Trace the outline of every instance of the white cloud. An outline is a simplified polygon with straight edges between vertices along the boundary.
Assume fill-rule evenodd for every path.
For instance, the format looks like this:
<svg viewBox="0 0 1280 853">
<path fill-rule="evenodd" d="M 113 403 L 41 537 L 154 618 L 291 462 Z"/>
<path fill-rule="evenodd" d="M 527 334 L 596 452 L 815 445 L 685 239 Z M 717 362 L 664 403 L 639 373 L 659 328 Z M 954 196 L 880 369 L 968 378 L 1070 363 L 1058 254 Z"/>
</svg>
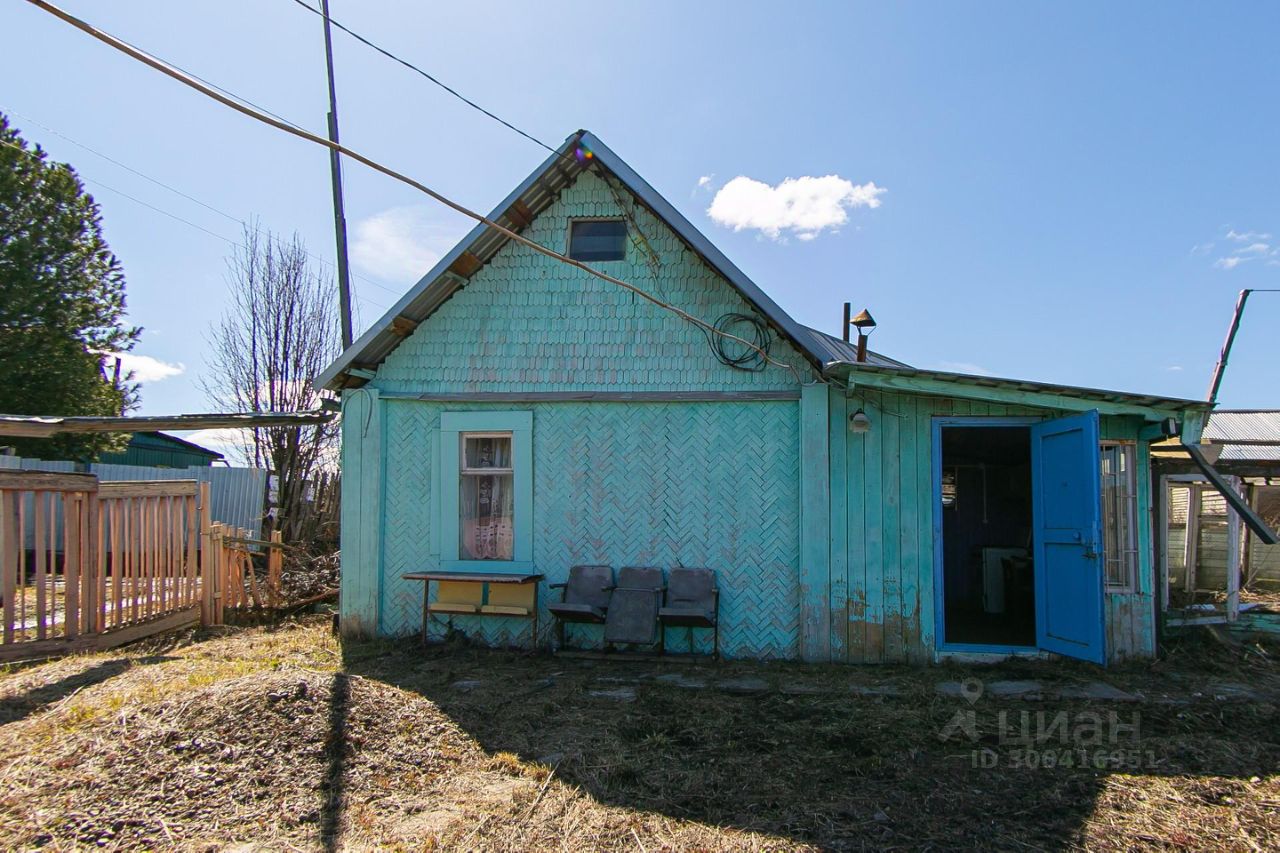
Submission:
<svg viewBox="0 0 1280 853">
<path fill-rule="evenodd" d="M 179 375 L 185 372 L 185 365 L 181 363 L 171 364 L 149 356 L 123 352 L 106 354 L 108 359 L 115 358 L 120 358 L 122 374 L 132 372 L 134 380 L 143 383 L 156 382 Z"/>
<path fill-rule="evenodd" d="M 1180 372 L 1184 370 L 1183 366 L 1177 365 L 1171 365 L 1166 368 L 1167 371 L 1174 372 Z"/>
<path fill-rule="evenodd" d="M 175 432 L 186 440 L 223 454 L 229 463 L 236 465 L 244 465 L 246 461 L 244 449 L 246 440 L 250 438 L 250 431 L 236 428 L 212 428 L 187 432 Z"/>
<path fill-rule="evenodd" d="M 700 189 L 706 187 L 712 182 L 714 175 L 708 175 L 706 176 L 701 176 L 698 180 L 697 185 Z"/>
<path fill-rule="evenodd" d="M 993 376 L 994 374 L 989 370 L 977 364 L 965 362 L 944 361 L 939 363 L 937 370 L 946 372 L 966 374 L 982 376 Z"/>
<path fill-rule="evenodd" d="M 1237 232 L 1233 229 L 1229 229 L 1225 238 L 1237 242 L 1245 242 L 1266 241 L 1271 239 L 1272 235 L 1268 233 L 1250 231 L 1242 232 Z"/>
<path fill-rule="evenodd" d="M 1256 242 L 1247 246 L 1234 250 L 1233 254 L 1242 255 L 1266 255 L 1270 250 L 1270 245 L 1264 242 Z"/>
<path fill-rule="evenodd" d="M 431 222 L 423 205 L 391 208 L 361 220 L 355 224 L 351 253 L 353 264 L 362 271 L 382 280 L 404 284 L 413 283 L 430 270 L 452 243 L 439 226 Z"/>
<path fill-rule="evenodd" d="M 1226 270 L 1231 270 L 1247 259 L 1240 256 L 1232 256 L 1228 257 L 1221 257 L 1214 262 L 1214 267 Z"/>
<path fill-rule="evenodd" d="M 806 176 L 786 179 L 774 186 L 743 176 L 735 177 L 719 189 L 707 212 L 714 222 L 737 231 L 755 229 L 777 241 L 786 231 L 802 240 L 811 240 L 824 231 L 840 227 L 848 221 L 848 209 L 861 207 L 875 208 L 881 205 L 880 195 L 887 191 L 871 182 L 857 185 L 835 174 L 821 177 Z"/>
</svg>

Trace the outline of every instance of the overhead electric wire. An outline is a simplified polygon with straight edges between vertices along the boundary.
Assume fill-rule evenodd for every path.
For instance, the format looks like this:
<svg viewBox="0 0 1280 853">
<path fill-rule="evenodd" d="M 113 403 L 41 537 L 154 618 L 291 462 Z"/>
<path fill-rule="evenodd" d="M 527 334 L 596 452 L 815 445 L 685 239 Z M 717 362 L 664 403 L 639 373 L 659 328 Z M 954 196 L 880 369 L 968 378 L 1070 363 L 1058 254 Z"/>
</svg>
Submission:
<svg viewBox="0 0 1280 853">
<path fill-rule="evenodd" d="M 97 179 L 83 175 L 77 171 L 77 175 L 86 182 L 107 190 L 135 203 L 229 244 L 233 247 L 248 251 L 247 247 L 243 244 L 164 209 L 145 201 Z M 36 153 L 9 141 L 0 140 L 0 144 L 35 158 Z M 387 308 L 387 306 L 357 294 L 358 298 L 376 307 Z M 320 257 L 311 255 L 322 263 L 331 263 Z"/>
<path fill-rule="evenodd" d="M 203 201 L 139 170 L 132 167 L 22 113 L 0 106 L 0 112 L 20 118 L 23 122 L 43 129 L 121 168 L 231 221 L 246 229 L 250 229 L 249 224 L 244 220 Z M 78 174 L 87 182 L 95 184 L 135 202 L 242 248 L 242 244 L 208 230 L 177 215 L 136 198 L 97 179 L 86 176 L 77 169 Z M 401 295 L 398 291 L 358 274 L 352 276 L 397 297 Z M 306 254 L 322 264 L 334 266 L 333 262 L 304 248 Z M 5 143 L 29 154 L 33 153 L 10 143 Z M 373 304 L 386 308 L 382 304 L 365 299 Z"/>
<path fill-rule="evenodd" d="M 430 73 L 339 22 L 322 9 L 318 9 L 303 0 L 292 0 L 295 4 L 328 21 L 333 26 L 376 52 L 416 73 L 472 108 L 563 160 L 574 162 L 572 157 L 468 98 Z M 614 185 L 602 171 L 601 176 L 622 213 L 634 230 L 631 240 L 638 250 L 645 254 L 650 268 L 655 271 L 660 260 L 636 219 L 627 208 Z"/>
<path fill-rule="evenodd" d="M 323 147 L 336 151 L 378 172 L 419 190 L 447 207 L 504 235 L 509 239 L 538 253 L 583 271 L 592 276 L 622 288 L 700 328 L 758 352 L 763 360 L 790 371 L 800 384 L 807 384 L 795 365 L 775 359 L 749 341 L 723 331 L 677 307 L 664 302 L 635 285 L 610 275 L 540 244 L 451 199 L 417 180 L 380 163 L 344 145 L 329 140 L 238 100 L 236 96 L 223 94 L 218 88 L 199 80 L 181 69 L 89 24 L 46 0 L 26 0 L 32 4 L 91 36 L 218 102 L 253 119 Z"/>
<path fill-rule="evenodd" d="M 461 101 L 511 130 L 554 154 L 556 149 L 471 100 L 423 69 L 400 57 L 340 23 L 330 15 L 327 19 L 331 25 L 374 50 L 420 75 Z M 322 18 L 326 17 L 323 11 L 312 6 L 302 0 L 293 0 L 296 4 Z"/>
</svg>

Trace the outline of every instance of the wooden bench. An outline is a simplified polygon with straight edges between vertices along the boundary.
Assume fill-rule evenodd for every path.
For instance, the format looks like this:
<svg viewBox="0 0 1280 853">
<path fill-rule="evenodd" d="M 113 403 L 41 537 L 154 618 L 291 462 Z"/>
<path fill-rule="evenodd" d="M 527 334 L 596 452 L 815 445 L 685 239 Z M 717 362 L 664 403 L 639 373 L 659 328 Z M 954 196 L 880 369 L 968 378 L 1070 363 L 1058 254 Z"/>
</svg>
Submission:
<svg viewBox="0 0 1280 853">
<path fill-rule="evenodd" d="M 432 613 L 448 617 L 451 625 L 453 615 L 489 616 L 531 619 L 531 648 L 536 650 L 538 637 L 538 585 L 543 576 L 539 573 L 517 573 L 461 571 L 411 572 L 403 575 L 403 579 L 424 582 L 422 634 L 424 645 L 427 641 L 429 622 Z M 431 581 L 437 582 L 437 597 L 433 602 L 429 594 Z"/>
</svg>

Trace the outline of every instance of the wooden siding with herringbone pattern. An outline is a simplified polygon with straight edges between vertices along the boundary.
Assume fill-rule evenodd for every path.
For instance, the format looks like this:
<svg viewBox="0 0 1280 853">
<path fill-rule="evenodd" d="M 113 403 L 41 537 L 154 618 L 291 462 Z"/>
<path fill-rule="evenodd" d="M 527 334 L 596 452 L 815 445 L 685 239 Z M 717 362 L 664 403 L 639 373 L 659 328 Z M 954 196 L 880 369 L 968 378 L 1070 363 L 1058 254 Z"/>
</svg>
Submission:
<svg viewBox="0 0 1280 853">
<path fill-rule="evenodd" d="M 546 578 L 541 593 L 543 642 L 549 639 L 553 624 L 545 610 L 548 583 L 564 581 L 570 565 L 584 563 L 622 565 L 706 566 L 716 570 L 721 590 L 721 651 L 732 657 L 791 658 L 798 654 L 798 403 L 792 402 L 711 403 L 550 403 L 498 409 L 527 408 L 534 412 L 534 561 Z M 415 401 L 385 400 L 387 460 L 385 475 L 382 633 L 405 635 L 420 629 L 422 585 L 400 579 L 404 572 L 438 568 L 440 543 L 432 540 L 433 436 L 445 405 Z M 526 643 L 528 624 L 520 620 L 457 618 L 455 627 L 488 644 Z M 598 628 L 570 628 L 572 643 L 589 647 L 601 642 Z M 686 629 L 671 629 L 667 638 L 673 650 L 688 649 Z M 698 649 L 708 650 L 710 635 L 697 637 Z M 486 408 L 449 404 L 448 410 Z"/>
</svg>

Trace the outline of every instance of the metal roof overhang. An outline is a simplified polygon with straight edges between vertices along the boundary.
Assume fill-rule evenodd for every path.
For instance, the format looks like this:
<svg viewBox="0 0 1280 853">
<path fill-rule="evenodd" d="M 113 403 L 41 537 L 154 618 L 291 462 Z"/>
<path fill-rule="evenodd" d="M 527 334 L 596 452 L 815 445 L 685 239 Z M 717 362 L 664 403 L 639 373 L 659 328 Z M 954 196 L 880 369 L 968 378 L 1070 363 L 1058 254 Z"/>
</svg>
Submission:
<svg viewBox="0 0 1280 853">
<path fill-rule="evenodd" d="M 1175 418 L 1198 438 L 1202 423 L 1212 404 L 1202 401 L 995 377 L 902 367 L 889 367 L 840 361 L 826 364 L 823 375 L 839 378 L 847 382 L 851 389 L 860 387 L 919 394 L 983 400 L 1042 408 L 1077 411 L 1097 410 L 1102 414 L 1139 416 L 1154 422 Z"/>
<path fill-rule="evenodd" d="M 1140 416 L 1153 422 L 1175 417 L 1181 426 L 1182 440 L 1178 446 L 1190 455 L 1207 479 L 1239 515 L 1244 523 L 1266 544 L 1280 544 L 1280 537 L 1252 509 L 1215 468 L 1197 443 L 1205 418 L 1212 406 L 1208 402 L 1000 378 L 904 368 L 886 368 L 875 365 L 838 362 L 827 365 L 823 374 L 846 379 L 851 390 L 861 387 L 937 396 L 959 397 L 1045 408 L 1084 411 L 1096 409 L 1102 414 Z"/>
</svg>

